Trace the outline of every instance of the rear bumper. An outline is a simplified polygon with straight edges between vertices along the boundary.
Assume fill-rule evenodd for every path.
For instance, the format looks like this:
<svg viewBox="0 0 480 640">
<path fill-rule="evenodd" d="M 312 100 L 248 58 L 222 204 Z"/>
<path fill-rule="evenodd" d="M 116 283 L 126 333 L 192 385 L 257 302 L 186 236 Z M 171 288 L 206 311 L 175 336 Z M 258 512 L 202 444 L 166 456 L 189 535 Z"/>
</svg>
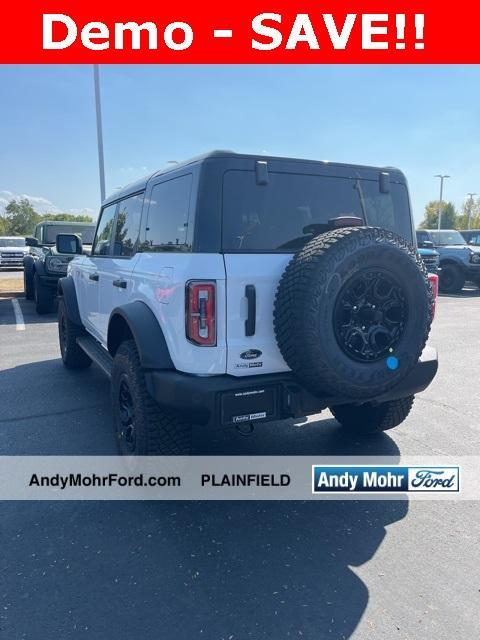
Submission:
<svg viewBox="0 0 480 640">
<path fill-rule="evenodd" d="M 352 402 L 348 397 L 323 397 L 315 396 L 305 389 L 291 373 L 270 374 L 254 376 L 237 377 L 225 375 L 200 377 L 174 371 L 146 371 L 146 380 L 148 391 L 158 403 L 186 414 L 193 422 L 213 428 L 243 423 L 262 422 L 300 417 L 317 413 L 328 407 Z M 409 375 L 398 385 L 381 396 L 373 398 L 365 398 L 365 401 L 380 403 L 412 395 L 423 391 L 435 377 L 438 367 L 437 351 L 431 347 L 426 347 L 418 363 Z"/>
</svg>

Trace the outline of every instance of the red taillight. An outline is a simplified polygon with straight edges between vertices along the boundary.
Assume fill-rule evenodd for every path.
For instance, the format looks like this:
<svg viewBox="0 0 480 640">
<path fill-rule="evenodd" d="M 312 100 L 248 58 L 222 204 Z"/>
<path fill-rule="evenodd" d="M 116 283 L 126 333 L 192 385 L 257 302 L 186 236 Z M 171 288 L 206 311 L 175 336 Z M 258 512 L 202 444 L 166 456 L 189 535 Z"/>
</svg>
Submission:
<svg viewBox="0 0 480 640">
<path fill-rule="evenodd" d="M 439 286 L 439 280 L 438 275 L 434 274 L 429 274 L 428 277 L 432 291 L 433 295 L 433 299 L 432 320 L 435 315 L 436 305 L 436 304 L 438 296 Z"/>
<path fill-rule="evenodd" d="M 216 286 L 215 282 L 208 282 L 192 281 L 187 283 L 186 296 L 186 331 L 187 339 L 196 344 L 203 346 L 215 346 L 216 342 L 216 317 L 215 302 Z"/>
</svg>

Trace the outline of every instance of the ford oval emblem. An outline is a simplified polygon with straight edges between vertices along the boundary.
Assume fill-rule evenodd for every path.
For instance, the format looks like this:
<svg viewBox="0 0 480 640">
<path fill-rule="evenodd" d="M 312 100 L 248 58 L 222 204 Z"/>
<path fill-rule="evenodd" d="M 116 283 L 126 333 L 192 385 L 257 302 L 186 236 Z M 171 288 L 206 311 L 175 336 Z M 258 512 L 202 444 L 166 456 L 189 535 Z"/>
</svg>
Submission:
<svg viewBox="0 0 480 640">
<path fill-rule="evenodd" d="M 261 356 L 262 354 L 263 353 L 259 350 L 255 349 L 250 349 L 246 351 L 245 351 L 240 354 L 240 358 L 244 359 L 245 360 L 250 360 L 255 359 Z"/>
</svg>

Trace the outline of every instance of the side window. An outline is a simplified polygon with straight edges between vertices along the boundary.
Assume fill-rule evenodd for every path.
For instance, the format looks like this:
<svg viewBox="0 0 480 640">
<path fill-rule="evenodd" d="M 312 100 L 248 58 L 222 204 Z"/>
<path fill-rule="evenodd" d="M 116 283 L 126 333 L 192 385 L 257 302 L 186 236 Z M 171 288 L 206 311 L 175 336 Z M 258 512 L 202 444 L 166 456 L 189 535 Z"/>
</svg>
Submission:
<svg viewBox="0 0 480 640">
<path fill-rule="evenodd" d="M 117 205 L 115 203 L 104 208 L 101 213 L 99 222 L 92 251 L 92 255 L 109 255 L 111 246 L 113 225 L 115 217 L 115 213 Z"/>
<path fill-rule="evenodd" d="M 428 234 L 425 232 L 419 231 L 418 230 L 416 234 L 417 236 L 417 243 L 421 244 L 422 243 L 429 240 Z"/>
<path fill-rule="evenodd" d="M 144 194 L 142 193 L 130 197 L 120 202 L 117 218 L 113 251 L 113 255 L 119 257 L 126 257 L 133 256 L 135 252 L 139 233 Z"/>
<path fill-rule="evenodd" d="M 149 207 L 146 231 L 145 242 L 141 249 L 145 251 L 191 251 L 191 247 L 187 242 L 190 197 L 192 185 L 192 175 L 188 174 L 153 186 Z"/>
</svg>

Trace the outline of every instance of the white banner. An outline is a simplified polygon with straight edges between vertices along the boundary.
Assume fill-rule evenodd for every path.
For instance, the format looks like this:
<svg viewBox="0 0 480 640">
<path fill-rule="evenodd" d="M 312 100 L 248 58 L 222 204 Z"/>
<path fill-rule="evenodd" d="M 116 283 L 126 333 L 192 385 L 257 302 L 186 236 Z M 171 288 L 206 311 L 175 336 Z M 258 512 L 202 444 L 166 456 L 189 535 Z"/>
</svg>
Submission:
<svg viewBox="0 0 480 640">
<path fill-rule="evenodd" d="M 146 457 L 59 456 L 1 456 L 0 461 L 0 500 L 316 500 L 320 499 L 453 500 L 480 500 L 480 456 L 454 458 L 440 457 L 400 457 L 239 456 Z"/>
</svg>

